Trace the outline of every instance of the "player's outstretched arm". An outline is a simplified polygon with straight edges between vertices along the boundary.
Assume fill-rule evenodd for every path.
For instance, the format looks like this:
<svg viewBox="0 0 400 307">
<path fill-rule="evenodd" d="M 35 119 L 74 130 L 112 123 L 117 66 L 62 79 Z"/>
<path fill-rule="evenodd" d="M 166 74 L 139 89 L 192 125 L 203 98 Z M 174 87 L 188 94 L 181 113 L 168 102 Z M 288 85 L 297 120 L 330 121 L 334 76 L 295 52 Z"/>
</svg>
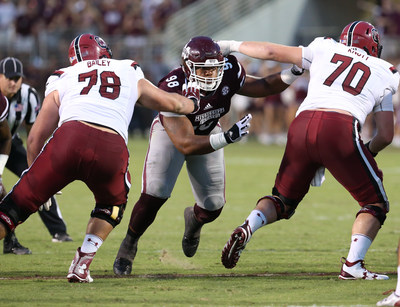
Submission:
<svg viewBox="0 0 400 307">
<path fill-rule="evenodd" d="M 190 98 L 185 97 L 176 93 L 169 93 L 157 87 L 146 79 L 141 79 L 138 83 L 139 97 L 138 104 L 148 108 L 160 111 L 171 112 L 181 114 L 188 114 L 193 112 L 198 106 L 198 100 Z M 195 92 L 195 90 L 190 89 L 190 93 Z"/>
<path fill-rule="evenodd" d="M 302 47 L 297 47 L 289 46 L 268 42 L 246 41 L 243 42 L 231 40 L 222 40 L 217 42 L 219 45 L 224 55 L 226 55 L 232 52 L 239 52 L 245 55 L 255 58 L 265 60 L 271 60 L 284 63 L 290 63 L 302 67 Z"/>
<path fill-rule="evenodd" d="M 264 77 L 259 77 L 248 75 L 247 74 L 245 82 L 242 88 L 238 92 L 238 94 L 251 97 L 264 97 L 280 93 L 283 91 L 299 77 L 303 74 L 304 70 L 300 68 L 295 65 L 294 64 L 291 68 L 285 69 L 280 72 Z"/>
</svg>

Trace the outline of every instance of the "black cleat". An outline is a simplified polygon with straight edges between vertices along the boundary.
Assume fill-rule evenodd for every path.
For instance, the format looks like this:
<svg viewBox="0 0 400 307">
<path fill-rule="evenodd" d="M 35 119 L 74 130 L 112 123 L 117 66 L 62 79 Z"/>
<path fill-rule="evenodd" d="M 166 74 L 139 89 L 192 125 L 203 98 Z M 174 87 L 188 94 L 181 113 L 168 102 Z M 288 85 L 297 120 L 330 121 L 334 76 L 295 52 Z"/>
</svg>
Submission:
<svg viewBox="0 0 400 307">
<path fill-rule="evenodd" d="M 130 275 L 132 270 L 132 261 L 129 260 L 124 258 L 116 258 L 113 267 L 114 273 L 117 275 Z"/>
<path fill-rule="evenodd" d="M 195 254 L 199 245 L 200 239 L 200 234 L 203 224 L 197 221 L 194 214 L 194 207 L 187 207 L 184 211 L 185 226 L 185 230 L 184 235 L 182 241 L 182 247 L 184 254 L 188 257 L 193 257 Z"/>
<path fill-rule="evenodd" d="M 133 238 L 128 233 L 122 242 L 113 266 L 113 270 L 116 275 L 130 275 L 132 270 L 132 263 L 136 255 L 137 251 L 137 246 L 139 238 Z"/>
<path fill-rule="evenodd" d="M 29 248 L 27 248 L 21 245 L 18 240 L 16 236 L 14 231 L 8 233 L 4 239 L 3 244 L 3 253 L 6 254 L 25 255 L 32 254 L 32 253 Z"/>
<path fill-rule="evenodd" d="M 66 233 L 55 233 L 52 238 L 52 242 L 57 243 L 67 242 L 71 242 L 73 241 L 71 237 Z"/>
</svg>

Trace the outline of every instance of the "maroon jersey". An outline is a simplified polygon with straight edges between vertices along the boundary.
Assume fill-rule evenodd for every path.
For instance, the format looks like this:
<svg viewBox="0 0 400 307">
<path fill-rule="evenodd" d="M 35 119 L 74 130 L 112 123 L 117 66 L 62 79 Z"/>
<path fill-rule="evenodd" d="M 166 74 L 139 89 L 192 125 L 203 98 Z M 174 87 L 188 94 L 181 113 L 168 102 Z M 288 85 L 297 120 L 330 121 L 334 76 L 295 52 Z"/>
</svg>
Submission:
<svg viewBox="0 0 400 307">
<path fill-rule="evenodd" d="M 9 107 L 9 103 L 7 98 L 0 92 L 0 122 L 6 119 L 8 114 Z"/>
<path fill-rule="evenodd" d="M 207 96 L 202 96 L 200 102 L 200 109 L 195 113 L 186 115 L 192 124 L 196 135 L 208 135 L 218 123 L 219 119 L 224 115 L 229 112 L 231 104 L 231 99 L 233 95 L 237 93 L 244 83 L 246 75 L 245 69 L 243 67 L 233 55 L 229 55 L 226 59 L 224 70 L 224 75 L 221 83 L 218 88 Z M 185 76 L 182 68 L 176 68 L 159 81 L 158 87 L 168 92 L 173 92 L 182 94 L 182 86 L 185 82 Z M 160 116 L 161 120 L 162 122 L 162 116 Z"/>
</svg>

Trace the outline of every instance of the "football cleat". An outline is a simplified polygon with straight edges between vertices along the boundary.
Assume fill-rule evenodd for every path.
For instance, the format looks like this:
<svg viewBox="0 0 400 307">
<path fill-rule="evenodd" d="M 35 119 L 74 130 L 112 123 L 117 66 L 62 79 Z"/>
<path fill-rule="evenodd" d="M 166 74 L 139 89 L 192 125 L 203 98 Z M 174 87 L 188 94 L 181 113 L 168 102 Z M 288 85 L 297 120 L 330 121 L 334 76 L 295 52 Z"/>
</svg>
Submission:
<svg viewBox="0 0 400 307">
<path fill-rule="evenodd" d="M 52 238 L 52 242 L 54 243 L 71 242 L 73 241 L 71 237 L 66 233 L 55 233 Z"/>
<path fill-rule="evenodd" d="M 226 268 L 230 269 L 236 266 L 242 252 L 249 241 L 252 235 L 250 227 L 247 220 L 244 224 L 236 228 L 231 235 L 230 239 L 228 240 L 223 249 L 221 259 L 222 263 Z"/>
<path fill-rule="evenodd" d="M 134 238 L 128 234 L 127 234 L 121 244 L 116 258 L 113 265 L 113 270 L 116 275 L 130 275 L 132 270 L 132 263 L 136 255 L 137 251 L 137 246 L 139 238 Z"/>
<path fill-rule="evenodd" d="M 32 254 L 31 250 L 28 248 L 21 245 L 18 240 L 16 236 L 14 231 L 12 231 L 7 234 L 4 239 L 3 244 L 3 252 L 4 254 L 8 254 L 23 255 Z"/>
<path fill-rule="evenodd" d="M 185 227 L 185 231 L 182 240 L 182 247 L 184 254 L 188 257 L 193 257 L 195 254 L 199 245 L 201 228 L 202 228 L 203 224 L 197 221 L 194 214 L 194 207 L 187 207 L 184 211 Z"/>
<path fill-rule="evenodd" d="M 379 306 L 400 306 L 400 296 L 396 295 L 396 294 L 394 291 L 391 295 L 385 298 L 380 301 L 378 301 L 376 305 Z"/>
<path fill-rule="evenodd" d="M 342 264 L 342 268 L 338 279 L 347 280 L 363 279 L 368 280 L 386 280 L 390 278 L 387 275 L 375 273 L 368 271 L 364 266 L 364 262 L 363 260 L 359 260 L 354 262 L 349 262 L 346 258 L 342 257 L 341 260 Z"/>
<path fill-rule="evenodd" d="M 89 267 L 96 253 L 95 252 L 91 253 L 82 253 L 80 247 L 77 250 L 74 258 L 69 269 L 67 277 L 68 281 L 72 283 L 89 283 L 94 282 L 90 275 Z"/>
</svg>

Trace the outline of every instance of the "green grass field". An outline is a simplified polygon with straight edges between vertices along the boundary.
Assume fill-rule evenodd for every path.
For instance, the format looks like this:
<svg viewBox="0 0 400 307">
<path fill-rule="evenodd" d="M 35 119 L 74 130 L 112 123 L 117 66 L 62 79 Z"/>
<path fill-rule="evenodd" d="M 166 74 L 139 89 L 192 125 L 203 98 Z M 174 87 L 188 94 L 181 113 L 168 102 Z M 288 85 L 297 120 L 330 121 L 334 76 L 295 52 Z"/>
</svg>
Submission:
<svg viewBox="0 0 400 307">
<path fill-rule="evenodd" d="M 400 207 L 399 175 L 400 171 L 400 149 L 388 148 L 377 156 L 378 163 L 384 174 L 384 185 L 391 201 L 391 211 L 385 223 L 365 258 L 368 269 L 389 274 L 391 279 L 387 281 L 342 281 L 337 278 L 341 268 L 340 257 L 347 256 L 350 240 L 352 223 L 359 207 L 346 191 L 329 174 L 321 188 L 312 188 L 291 220 L 279 222 L 261 229 L 255 234 L 243 253 L 237 267 L 231 270 L 224 269 L 220 261 L 221 251 L 234 228 L 241 224 L 253 208 L 258 198 L 270 193 L 284 148 L 276 146 L 263 146 L 253 141 L 228 146 L 225 150 L 227 183 L 226 190 L 227 204 L 218 220 L 204 227 L 198 252 L 193 258 L 186 258 L 180 248 L 184 228 L 183 209 L 194 202 L 186 171 L 182 171 L 172 196 L 160 211 L 156 220 L 140 240 L 132 276 L 116 278 L 111 269 L 121 241 L 125 235 L 131 210 L 139 195 L 141 186 L 141 172 L 148 141 L 137 138 L 130 140 L 132 187 L 126 213 L 122 222 L 111 234 L 97 254 L 91 266 L 91 272 L 94 282 L 90 284 L 69 284 L 65 278 L 76 249 L 83 241 L 87 221 L 94 204 L 92 195 L 82 182 L 76 182 L 65 188 L 58 199 L 68 230 L 74 241 L 70 243 L 52 243 L 51 238 L 37 214 L 16 229 L 16 233 L 21 243 L 33 251 L 32 255 L 17 256 L 0 254 L 0 306 L 196 306 L 375 306 L 376 302 L 384 297 L 383 292 L 396 287 L 396 248 L 399 237 Z M 6 184 L 9 190 L 18 178 L 6 172 Z"/>
</svg>

